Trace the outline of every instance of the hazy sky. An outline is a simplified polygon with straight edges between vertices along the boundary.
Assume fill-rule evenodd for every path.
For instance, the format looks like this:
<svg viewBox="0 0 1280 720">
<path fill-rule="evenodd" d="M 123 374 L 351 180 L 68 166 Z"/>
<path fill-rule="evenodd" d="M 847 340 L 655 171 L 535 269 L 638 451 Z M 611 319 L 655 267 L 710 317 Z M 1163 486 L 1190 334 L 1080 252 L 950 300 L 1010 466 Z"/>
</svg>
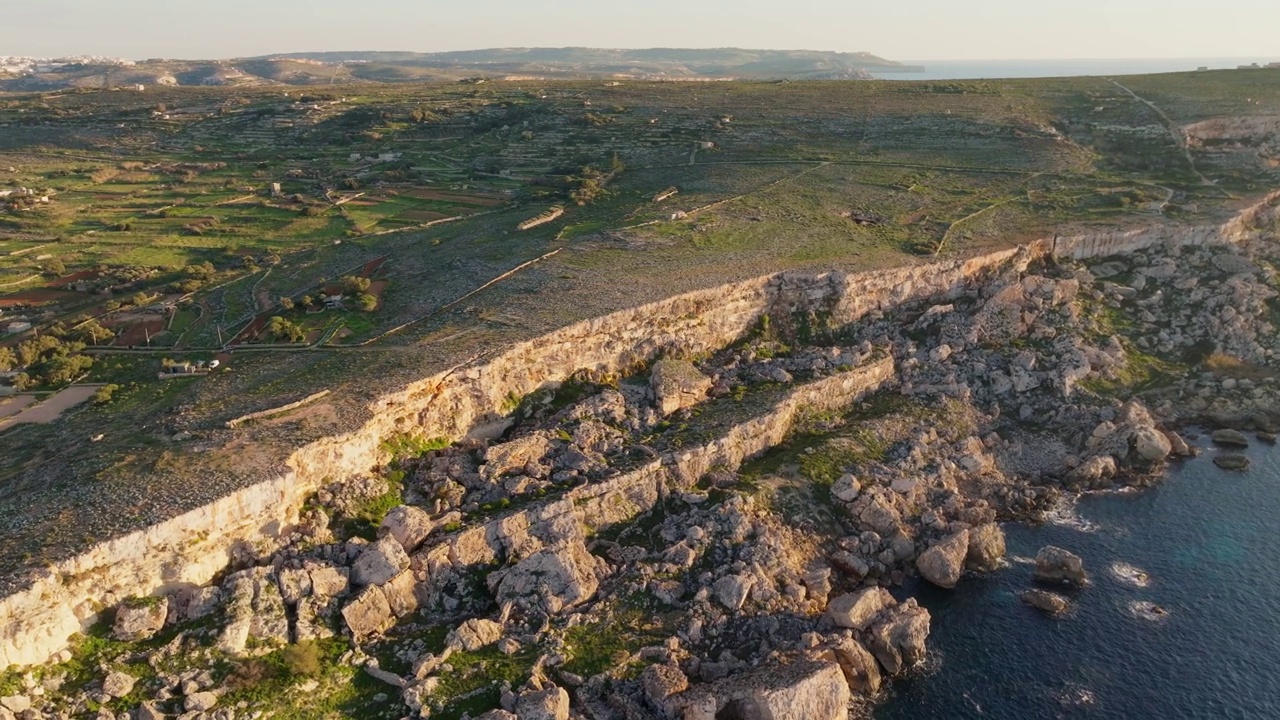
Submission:
<svg viewBox="0 0 1280 720">
<path fill-rule="evenodd" d="M 899 60 L 963 59 L 1235 57 L 1276 55 L 1280 50 L 1280 0 L 968 0 L 349 0 L 43 0 L 21 4 L 0 15 L 0 55 L 104 54 L 139 59 L 151 57 L 202 58 L 246 56 L 291 51 L 350 50 L 436 51 L 506 46 L 709 47 L 795 48 L 869 52 Z"/>
</svg>

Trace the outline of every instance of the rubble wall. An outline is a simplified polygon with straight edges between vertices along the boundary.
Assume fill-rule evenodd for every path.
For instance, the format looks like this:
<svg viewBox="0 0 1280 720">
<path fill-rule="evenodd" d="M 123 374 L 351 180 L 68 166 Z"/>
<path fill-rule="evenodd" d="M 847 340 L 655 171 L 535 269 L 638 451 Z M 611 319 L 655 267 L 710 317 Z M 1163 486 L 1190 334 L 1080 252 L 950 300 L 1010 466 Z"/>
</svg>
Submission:
<svg viewBox="0 0 1280 720">
<path fill-rule="evenodd" d="M 508 397 L 520 397 L 544 385 L 562 381 L 581 368 L 617 373 L 636 368 L 663 352 L 696 353 L 718 349 L 745 335 L 764 313 L 808 308 L 828 311 L 833 322 L 847 323 L 911 300 L 953 298 L 970 290 L 986 275 L 1022 265 L 1043 254 L 1079 259 L 1127 253 L 1163 242 L 1183 244 L 1238 241 L 1277 219 L 1280 192 L 1275 192 L 1222 225 L 1196 227 L 1165 225 L 1133 231 L 1048 239 L 964 260 L 945 261 L 863 273 L 781 273 L 685 294 L 577 323 L 404 387 L 369 404 L 370 419 L 357 431 L 316 441 L 296 450 L 280 475 L 263 479 L 222 499 L 147 528 L 99 544 L 75 557 L 54 563 L 31 575 L 24 588 L 0 600 L 0 666 L 41 664 L 66 648 L 71 635 L 93 622 L 101 611 L 128 597 L 160 593 L 183 586 L 205 584 L 229 564 L 234 552 L 270 550 L 295 521 L 304 500 L 325 481 L 366 472 L 380 461 L 382 441 L 404 431 L 457 439 L 478 423 L 495 418 Z"/>
</svg>

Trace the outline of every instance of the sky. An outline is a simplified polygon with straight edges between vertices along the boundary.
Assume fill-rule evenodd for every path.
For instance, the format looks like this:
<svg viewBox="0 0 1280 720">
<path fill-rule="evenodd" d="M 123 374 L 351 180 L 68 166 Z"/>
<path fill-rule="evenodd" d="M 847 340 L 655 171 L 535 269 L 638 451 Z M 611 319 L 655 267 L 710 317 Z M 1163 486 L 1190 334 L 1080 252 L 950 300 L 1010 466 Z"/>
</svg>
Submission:
<svg viewBox="0 0 1280 720">
<path fill-rule="evenodd" d="M 43 0 L 0 15 L 0 55 L 46 56 L 91 54 L 140 59 L 156 57 L 206 59 L 307 51 L 350 50 L 400 50 L 425 52 L 498 47 L 730 47 L 864 51 L 895 60 L 1266 57 L 1280 54 L 1280 2 L 1273 0 L 1080 0 L 1058 3 L 1029 0 L 467 0 L 96 0 Z"/>
</svg>

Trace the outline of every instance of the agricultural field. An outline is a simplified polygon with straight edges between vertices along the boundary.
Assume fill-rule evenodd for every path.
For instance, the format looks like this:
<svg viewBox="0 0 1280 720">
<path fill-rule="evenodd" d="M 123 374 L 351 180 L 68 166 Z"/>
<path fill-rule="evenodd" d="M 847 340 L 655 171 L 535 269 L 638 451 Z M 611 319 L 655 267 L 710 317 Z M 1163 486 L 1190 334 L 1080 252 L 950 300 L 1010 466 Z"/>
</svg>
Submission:
<svg viewBox="0 0 1280 720">
<path fill-rule="evenodd" d="M 77 354 L 94 359 L 80 380 L 121 386 L 111 403 L 82 405 L 51 425 L 23 425 L 0 432 L 0 484 L 44 485 L 50 511 L 9 534 L 8 557 L 20 558 L 45 542 L 69 547 L 239 487 L 302 441 L 351 428 L 373 396 L 559 326 L 682 292 L 788 269 L 861 271 L 969 255 L 1033 238 L 1159 223 L 1213 223 L 1278 185 L 1280 150 L 1246 131 L 1190 136 L 1184 128 L 1220 118 L 1280 118 L 1280 69 L 1132 77 L 960 82 L 840 81 L 693 83 L 585 80 L 222 87 L 148 87 L 146 91 L 78 90 L 0 94 L 0 284 L 0 333 L 0 348 L 14 349 L 42 334 L 66 339 L 39 361 L 63 368 Z M 217 436 L 189 454 L 175 437 L 217 435 L 229 419 L 289 403 L 327 388 L 335 410 L 302 424 L 259 428 L 252 447 Z M 143 508 L 41 535 L 62 508 L 87 507 L 86 477 L 99 479 L 93 498 L 122 487 L 120 498 L 152 497 Z M 162 359 L 228 360 L 207 376 L 158 381 Z M 170 503 L 165 487 L 194 471 L 205 481 Z"/>
</svg>

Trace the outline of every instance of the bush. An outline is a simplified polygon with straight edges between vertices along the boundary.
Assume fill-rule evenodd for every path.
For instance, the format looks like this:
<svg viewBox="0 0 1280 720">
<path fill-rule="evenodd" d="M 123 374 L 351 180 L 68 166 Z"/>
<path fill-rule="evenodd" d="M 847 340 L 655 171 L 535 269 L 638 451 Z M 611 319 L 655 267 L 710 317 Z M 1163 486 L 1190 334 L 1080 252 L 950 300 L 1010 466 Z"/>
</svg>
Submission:
<svg viewBox="0 0 1280 720">
<path fill-rule="evenodd" d="M 320 675 L 323 670 L 320 645 L 312 640 L 307 640 L 285 647 L 282 651 L 282 659 L 288 672 L 295 677 L 315 677 Z"/>
<path fill-rule="evenodd" d="M 93 405 L 104 405 L 109 403 L 112 399 L 114 393 L 120 389 L 120 386 L 115 384 L 108 384 L 98 389 L 91 398 Z"/>
<path fill-rule="evenodd" d="M 302 327 L 279 316 L 275 316 L 270 319 L 267 330 L 270 335 L 278 341 L 293 343 L 300 343 L 305 341 L 306 333 Z"/>
<path fill-rule="evenodd" d="M 347 275 L 341 278 L 340 282 L 344 293 L 351 294 L 363 293 L 370 287 L 371 281 L 367 278 Z"/>
<path fill-rule="evenodd" d="M 356 299 L 360 309 L 365 312 L 372 312 L 377 308 L 378 300 L 375 296 L 368 294 L 362 293 L 357 295 Z"/>
</svg>

